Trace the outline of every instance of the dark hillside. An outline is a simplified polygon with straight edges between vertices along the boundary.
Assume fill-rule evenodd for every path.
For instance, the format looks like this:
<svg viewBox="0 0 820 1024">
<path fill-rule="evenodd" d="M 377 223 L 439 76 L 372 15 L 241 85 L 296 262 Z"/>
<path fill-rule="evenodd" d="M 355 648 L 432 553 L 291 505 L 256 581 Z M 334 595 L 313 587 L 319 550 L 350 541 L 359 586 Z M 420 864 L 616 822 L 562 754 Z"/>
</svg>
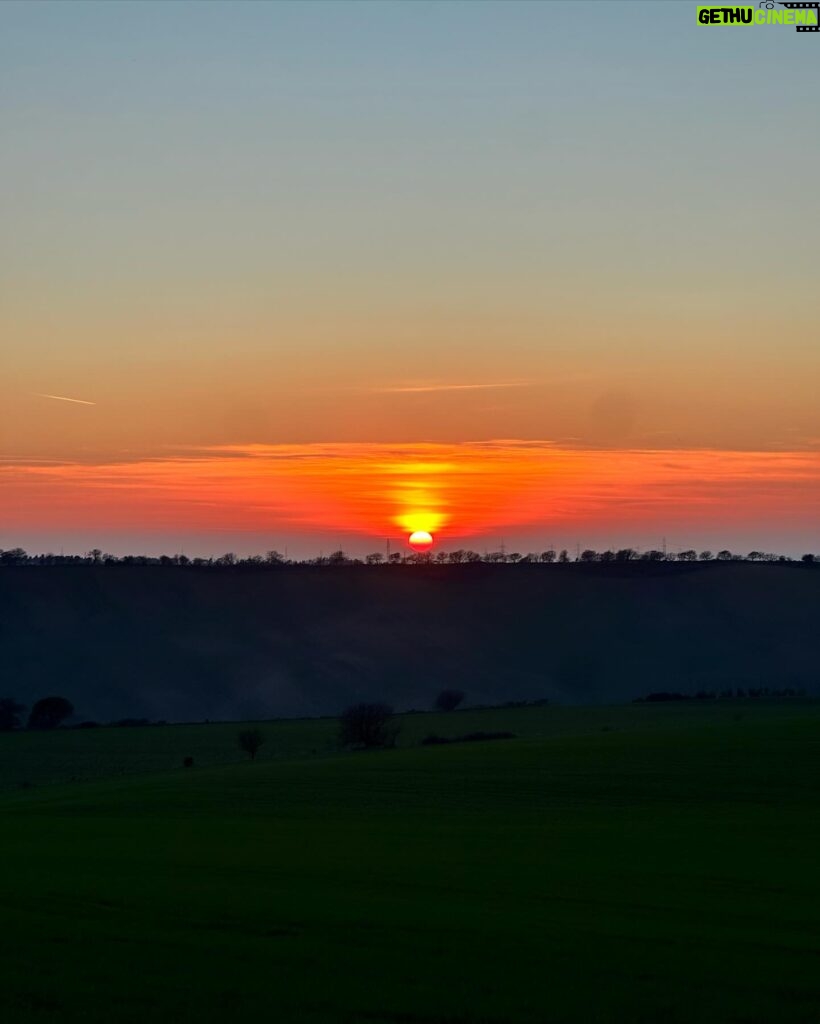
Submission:
<svg viewBox="0 0 820 1024">
<path fill-rule="evenodd" d="M 384 699 L 399 708 L 428 707 L 439 688 L 455 685 L 467 691 L 471 703 L 543 698 L 571 703 L 624 701 L 651 691 L 795 686 L 815 693 L 820 651 L 820 569 L 800 565 L 643 563 L 631 565 L 487 565 L 194 570 L 175 567 L 9 567 L 0 569 L 0 640 L 3 652 L 1 693 L 28 703 L 49 692 L 67 695 L 83 718 L 147 717 L 180 720 L 330 714 L 358 699 Z"/>
</svg>

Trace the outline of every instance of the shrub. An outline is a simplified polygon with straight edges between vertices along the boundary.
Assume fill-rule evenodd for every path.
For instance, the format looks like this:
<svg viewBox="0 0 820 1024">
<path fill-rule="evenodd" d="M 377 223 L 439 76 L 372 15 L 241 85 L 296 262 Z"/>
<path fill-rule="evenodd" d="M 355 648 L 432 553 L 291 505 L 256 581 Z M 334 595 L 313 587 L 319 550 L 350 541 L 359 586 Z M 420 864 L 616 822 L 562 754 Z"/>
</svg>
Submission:
<svg viewBox="0 0 820 1024">
<path fill-rule="evenodd" d="M 395 745 L 399 727 L 392 723 L 393 707 L 380 703 L 360 703 L 347 708 L 340 717 L 340 743 L 344 746 L 355 746 L 367 748 L 391 747 Z"/>
<path fill-rule="evenodd" d="M 469 742 L 495 740 L 507 739 L 511 739 L 515 738 L 515 733 L 504 731 L 487 732 L 477 731 L 460 737 L 461 741 Z"/>
<path fill-rule="evenodd" d="M 493 731 L 489 732 L 481 731 L 477 731 L 459 736 L 447 738 L 432 734 L 428 735 L 421 741 L 423 745 L 439 745 L 463 742 L 477 742 L 516 738 L 515 734 L 511 732 L 501 731 Z"/>
<path fill-rule="evenodd" d="M 191 756 L 186 756 L 183 761 L 183 767 L 188 768 L 193 767 L 194 762 L 194 758 Z"/>
<path fill-rule="evenodd" d="M 447 712 L 454 710 L 461 704 L 465 697 L 464 691 L 457 689 L 444 689 L 438 695 L 435 701 L 435 706 L 438 710 Z"/>
</svg>

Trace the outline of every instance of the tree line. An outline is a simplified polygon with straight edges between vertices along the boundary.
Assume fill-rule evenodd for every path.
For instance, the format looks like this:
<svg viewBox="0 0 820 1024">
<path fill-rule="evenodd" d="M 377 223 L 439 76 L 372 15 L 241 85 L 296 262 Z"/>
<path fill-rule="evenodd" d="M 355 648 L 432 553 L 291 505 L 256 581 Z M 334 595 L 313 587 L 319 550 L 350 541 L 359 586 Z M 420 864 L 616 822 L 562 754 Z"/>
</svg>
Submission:
<svg viewBox="0 0 820 1024">
<path fill-rule="evenodd" d="M 291 566 L 313 566 L 336 567 L 345 566 L 501 564 L 535 564 L 658 562 L 764 562 L 813 564 L 820 561 L 820 554 L 806 553 L 798 558 L 785 555 L 754 550 L 742 555 L 724 548 L 718 551 L 689 549 L 671 553 L 656 548 L 643 551 L 632 548 L 609 549 L 602 551 L 587 548 L 572 554 L 566 549 L 524 553 L 502 550 L 479 552 L 467 549 L 432 552 L 394 552 L 388 555 L 376 551 L 363 557 L 350 556 L 340 549 L 329 554 L 305 559 L 289 559 L 274 549 L 262 555 L 239 556 L 232 551 L 216 557 L 189 557 L 182 554 L 153 556 L 141 555 L 114 555 L 95 548 L 83 555 L 69 555 L 49 553 L 31 554 L 19 547 L 0 551 L 0 566 L 156 566 L 210 569 L 265 567 L 275 569 Z"/>
</svg>

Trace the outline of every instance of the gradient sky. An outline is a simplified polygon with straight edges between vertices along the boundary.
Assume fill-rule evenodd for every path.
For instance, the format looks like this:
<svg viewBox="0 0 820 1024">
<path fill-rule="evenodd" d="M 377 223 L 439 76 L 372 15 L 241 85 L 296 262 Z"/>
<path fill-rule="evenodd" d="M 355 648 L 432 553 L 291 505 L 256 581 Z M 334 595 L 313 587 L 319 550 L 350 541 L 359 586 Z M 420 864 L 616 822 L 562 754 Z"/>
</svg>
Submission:
<svg viewBox="0 0 820 1024">
<path fill-rule="evenodd" d="M 474 547 L 618 544 L 692 546 L 820 550 L 820 356 L 817 288 L 820 142 L 813 111 L 820 81 L 820 38 L 783 27 L 703 28 L 691 2 L 422 3 L 74 3 L 0 4 L 0 547 L 213 552 L 286 547 L 303 555 L 333 545 L 366 552 L 426 515 L 446 547 L 467 538 Z"/>
</svg>

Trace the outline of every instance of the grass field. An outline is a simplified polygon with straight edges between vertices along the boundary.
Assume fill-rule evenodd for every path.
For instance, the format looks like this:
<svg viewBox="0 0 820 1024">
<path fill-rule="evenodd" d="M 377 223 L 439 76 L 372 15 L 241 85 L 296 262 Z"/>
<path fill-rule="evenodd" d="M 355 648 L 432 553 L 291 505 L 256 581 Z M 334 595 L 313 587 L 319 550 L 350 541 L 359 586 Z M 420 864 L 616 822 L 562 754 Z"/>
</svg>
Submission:
<svg viewBox="0 0 820 1024">
<path fill-rule="evenodd" d="M 406 716 L 401 749 L 375 753 L 337 754 L 330 721 L 268 723 L 264 761 L 235 763 L 235 725 L 181 726 L 2 737 L 3 777 L 16 770 L 32 776 L 48 761 L 34 788 L 8 789 L 2 797 L 0 900 L 5 926 L 0 934 L 0 1012 L 7 1021 L 213 1021 L 257 1019 L 291 1022 L 787 1022 L 820 1020 L 820 873 L 816 870 L 820 825 L 820 709 L 815 703 L 727 704 L 578 709 L 548 708 Z M 429 748 L 415 745 L 427 732 L 462 733 L 478 728 L 511 729 L 520 739 Z M 43 784 L 61 776 L 107 775 L 91 782 Z M 176 767 L 187 753 L 197 758 L 191 770 Z M 83 749 L 84 770 L 67 774 Z"/>
</svg>

